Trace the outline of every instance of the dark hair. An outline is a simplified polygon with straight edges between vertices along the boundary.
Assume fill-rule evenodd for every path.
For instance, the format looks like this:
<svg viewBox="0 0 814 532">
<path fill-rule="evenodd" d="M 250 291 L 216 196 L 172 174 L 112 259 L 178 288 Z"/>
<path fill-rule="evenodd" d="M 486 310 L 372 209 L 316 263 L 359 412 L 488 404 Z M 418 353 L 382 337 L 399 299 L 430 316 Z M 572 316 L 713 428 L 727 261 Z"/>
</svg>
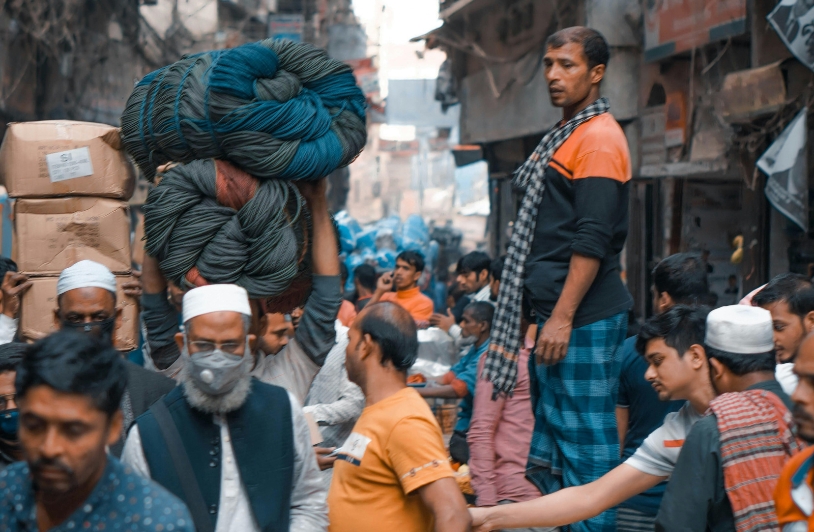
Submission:
<svg viewBox="0 0 814 532">
<path fill-rule="evenodd" d="M 588 60 L 588 66 L 591 69 L 599 65 L 607 65 L 610 57 L 610 52 L 608 44 L 603 35 L 599 32 L 590 28 L 579 26 L 574 26 L 559 31 L 549 36 L 546 42 L 546 46 L 555 49 L 561 48 L 569 43 L 576 43 L 581 45 Z"/>
<path fill-rule="evenodd" d="M 682 305 L 678 305 L 661 314 L 655 315 L 645 321 L 640 330 L 636 343 L 636 349 L 643 356 L 648 342 L 655 339 L 663 339 L 666 345 L 676 350 L 680 358 L 693 344 L 703 345 L 706 331 L 706 320 L 709 309 L 705 307 L 697 307 Z"/>
<path fill-rule="evenodd" d="M 656 265 L 652 272 L 653 282 L 657 293 L 667 293 L 676 304 L 694 305 L 702 302 L 709 292 L 707 272 L 700 255 L 693 253 L 678 253 L 665 258 Z"/>
<path fill-rule="evenodd" d="M 424 256 L 420 253 L 416 251 L 411 250 L 407 250 L 402 252 L 397 256 L 396 260 L 401 260 L 407 263 L 415 268 L 417 272 L 423 272 L 425 265 L 425 261 Z"/>
<path fill-rule="evenodd" d="M 370 335 L 374 342 L 379 345 L 382 355 L 381 363 L 385 367 L 389 361 L 398 371 L 406 372 L 416 361 L 418 354 L 417 328 L 413 319 L 408 312 L 401 307 L 389 302 L 380 302 L 368 307 L 370 310 L 362 315 L 361 320 L 357 320 L 359 329 L 362 335 Z"/>
<path fill-rule="evenodd" d="M 732 353 L 705 346 L 705 349 L 708 359 L 714 358 L 718 360 L 734 374 L 737 376 L 742 376 L 750 373 L 761 372 L 775 372 L 776 358 L 774 350 L 765 353 L 755 354 L 746 354 Z"/>
<path fill-rule="evenodd" d="M 810 288 L 806 289 L 800 290 L 791 295 L 787 303 L 791 312 L 797 315 L 802 319 L 810 312 L 814 311 L 814 288 Z"/>
<path fill-rule="evenodd" d="M 340 267 L 340 278 L 342 282 L 343 286 L 346 281 L 347 281 L 349 274 L 348 268 L 347 267 L 345 263 L 340 261 L 339 265 Z"/>
<path fill-rule="evenodd" d="M 11 342 L 0 345 L 0 373 L 15 371 L 22 360 L 24 354 L 29 345 L 27 344 L 19 342 Z"/>
<path fill-rule="evenodd" d="M 784 273 L 775 277 L 761 290 L 752 297 L 752 304 L 756 306 L 764 306 L 782 301 L 788 301 L 795 292 L 813 287 L 812 286 L 811 280 L 804 275 L 793 273 Z"/>
<path fill-rule="evenodd" d="M 94 406 L 109 416 L 113 415 L 118 409 L 127 384 L 127 370 L 121 355 L 112 347 L 105 344 L 93 336 L 69 330 L 61 330 L 29 346 L 17 371 L 16 382 L 17 395 L 22 398 L 30 388 L 41 385 L 45 385 L 64 393 L 82 395 L 90 398 Z"/>
<path fill-rule="evenodd" d="M 17 264 L 11 259 L 4 256 L 0 256 L 0 282 L 4 278 L 7 272 L 17 272 L 18 268 Z"/>
<path fill-rule="evenodd" d="M 456 273 L 466 275 L 473 272 L 479 275 L 482 271 L 489 271 L 491 264 L 491 259 L 485 252 L 475 251 L 467 254 L 460 258 L 457 264 Z"/>
<path fill-rule="evenodd" d="M 493 260 L 490 265 L 490 274 L 493 280 L 500 281 L 505 264 L 506 258 L 506 254 Z"/>
<path fill-rule="evenodd" d="M 474 320 L 487 323 L 490 329 L 491 329 L 493 319 L 495 311 L 494 307 L 491 303 L 483 301 L 477 301 L 468 304 L 464 309 L 464 312 L 470 312 Z"/>
<path fill-rule="evenodd" d="M 358 266 L 354 269 L 354 277 L 362 287 L 372 291 L 376 290 L 377 280 L 377 275 L 374 267 L 366 263 Z"/>
</svg>

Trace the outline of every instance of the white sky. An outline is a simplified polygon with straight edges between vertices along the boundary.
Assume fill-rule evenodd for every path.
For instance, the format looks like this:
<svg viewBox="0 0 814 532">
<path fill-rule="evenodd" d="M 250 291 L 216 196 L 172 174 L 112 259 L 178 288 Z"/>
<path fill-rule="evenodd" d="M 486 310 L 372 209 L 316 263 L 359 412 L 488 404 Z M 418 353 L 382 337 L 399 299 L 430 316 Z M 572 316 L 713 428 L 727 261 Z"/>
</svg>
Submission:
<svg viewBox="0 0 814 532">
<path fill-rule="evenodd" d="M 375 30 L 369 26 L 375 19 L 377 10 L 381 10 L 383 4 L 385 9 L 384 20 L 396 22 L 388 25 L 388 31 L 382 33 L 383 40 L 390 44 L 403 44 L 409 42 L 410 38 L 420 35 L 440 26 L 441 22 L 438 18 L 439 0 L 353 0 L 354 11 L 362 23 L 368 27 L 368 35 L 374 40 Z"/>
</svg>

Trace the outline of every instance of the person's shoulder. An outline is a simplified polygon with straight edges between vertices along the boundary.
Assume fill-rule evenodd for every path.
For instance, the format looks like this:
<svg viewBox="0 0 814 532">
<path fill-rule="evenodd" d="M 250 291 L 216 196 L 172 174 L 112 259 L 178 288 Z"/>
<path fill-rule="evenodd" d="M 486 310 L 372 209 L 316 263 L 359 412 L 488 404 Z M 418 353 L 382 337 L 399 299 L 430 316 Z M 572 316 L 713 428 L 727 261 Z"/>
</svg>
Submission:
<svg viewBox="0 0 814 532">
<path fill-rule="evenodd" d="M 120 488 L 121 494 L 131 503 L 125 506 L 127 513 L 146 516 L 155 511 L 159 511 L 163 520 L 168 524 L 172 524 L 176 530 L 189 530 L 192 524 L 187 507 L 182 501 L 159 484 L 136 473 L 130 466 L 123 464 L 114 458 L 108 457 L 114 463 L 110 473 Z M 171 529 L 165 527 L 165 531 Z"/>
<path fill-rule="evenodd" d="M 797 476 L 799 472 L 803 477 L 807 477 L 809 472 L 814 464 L 814 446 L 807 448 L 793 456 L 787 461 L 782 470 L 781 477 L 790 478 Z"/>
<path fill-rule="evenodd" d="M 394 301 L 398 298 L 395 292 L 389 291 L 391 292 L 386 292 L 380 297 L 379 301 Z"/>
<path fill-rule="evenodd" d="M 22 483 L 29 478 L 29 467 L 27 463 L 23 461 L 10 464 L 0 471 L 0 499 L 5 498 L 11 492 L 13 487 Z"/>
<path fill-rule="evenodd" d="M 134 383 L 144 383 L 150 390 L 161 390 L 163 394 L 174 388 L 176 384 L 174 380 L 154 371 L 149 370 L 132 362 L 126 360 L 126 364 L 129 379 Z"/>
</svg>

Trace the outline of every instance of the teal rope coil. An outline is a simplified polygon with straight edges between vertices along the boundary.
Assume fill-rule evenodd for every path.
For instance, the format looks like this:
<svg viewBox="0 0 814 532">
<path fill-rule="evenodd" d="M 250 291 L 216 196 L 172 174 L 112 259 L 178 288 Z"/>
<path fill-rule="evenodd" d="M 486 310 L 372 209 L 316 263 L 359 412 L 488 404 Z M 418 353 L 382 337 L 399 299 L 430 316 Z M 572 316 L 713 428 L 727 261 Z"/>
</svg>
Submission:
<svg viewBox="0 0 814 532">
<path fill-rule="evenodd" d="M 123 144 L 150 182 L 154 179 L 157 167 L 168 162 L 183 162 L 212 158 L 225 159 L 259 179 L 318 179 L 352 162 L 364 147 L 366 140 L 366 100 L 348 65 L 329 58 L 325 52 L 309 44 L 280 40 L 267 40 L 230 49 L 192 55 L 147 75 L 135 86 L 121 118 Z"/>
<path fill-rule="evenodd" d="M 289 312 L 304 303 L 311 285 L 310 216 L 306 203 L 293 183 L 280 180 L 257 180 L 243 173 L 240 180 L 227 182 L 221 170 L 224 164 L 210 159 L 194 161 L 171 169 L 149 193 L 144 208 L 145 250 L 158 259 L 161 270 L 167 278 L 183 289 L 195 286 L 195 272 L 209 284 L 232 283 L 244 287 L 253 299 L 273 298 L 267 311 Z M 222 197 L 239 195 L 241 205 L 237 209 L 223 205 Z M 231 172 L 241 172 L 233 167 Z"/>
</svg>

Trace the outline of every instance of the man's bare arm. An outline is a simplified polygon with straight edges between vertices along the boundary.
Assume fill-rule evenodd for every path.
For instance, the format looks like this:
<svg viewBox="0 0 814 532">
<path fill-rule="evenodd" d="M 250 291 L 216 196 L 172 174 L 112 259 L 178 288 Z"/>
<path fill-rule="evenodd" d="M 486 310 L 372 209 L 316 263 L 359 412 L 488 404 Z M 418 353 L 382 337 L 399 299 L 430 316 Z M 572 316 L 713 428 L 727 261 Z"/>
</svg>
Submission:
<svg viewBox="0 0 814 532">
<path fill-rule="evenodd" d="M 467 532 L 471 530 L 471 519 L 466 507 L 466 503 L 454 478 L 443 478 L 419 488 L 417 491 L 422 501 L 434 516 L 434 532 Z"/>
<path fill-rule="evenodd" d="M 564 358 L 567 352 L 573 327 L 573 321 L 577 310 L 585 295 L 593 283 L 599 270 L 600 260 L 595 258 L 573 253 L 571 259 L 568 274 L 561 294 L 554 308 L 550 317 L 545 323 L 539 335 L 535 352 L 537 356 L 537 363 L 556 364 Z"/>
<path fill-rule="evenodd" d="M 532 501 L 488 508 L 469 509 L 473 519 L 474 531 L 481 532 L 504 529 L 539 527 L 558 527 L 589 519 L 656 485 L 666 478 L 647 474 L 623 463 L 596 481 L 585 485 L 567 488 Z"/>
</svg>

